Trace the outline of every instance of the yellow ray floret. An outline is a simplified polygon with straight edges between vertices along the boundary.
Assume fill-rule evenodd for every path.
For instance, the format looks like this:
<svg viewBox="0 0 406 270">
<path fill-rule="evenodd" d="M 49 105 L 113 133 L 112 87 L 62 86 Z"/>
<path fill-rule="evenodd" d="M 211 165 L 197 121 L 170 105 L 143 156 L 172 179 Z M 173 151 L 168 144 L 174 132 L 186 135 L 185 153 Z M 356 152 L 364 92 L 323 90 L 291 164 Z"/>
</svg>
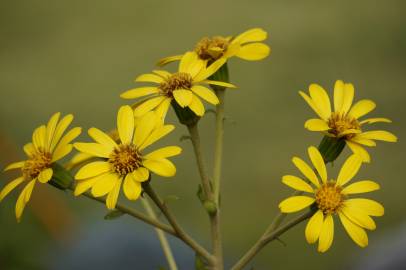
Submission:
<svg viewBox="0 0 406 270">
<path fill-rule="evenodd" d="M 197 58 L 204 61 L 209 64 L 221 59 L 227 60 L 234 56 L 244 60 L 253 61 L 261 60 L 267 57 L 270 53 L 270 47 L 262 42 L 267 38 L 267 32 L 260 28 L 254 28 L 246 31 L 235 37 L 231 37 L 215 36 L 210 38 L 206 37 L 201 39 L 196 45 L 192 53 L 196 54 Z M 162 66 L 174 61 L 179 61 L 182 57 L 182 55 L 177 55 L 164 58 L 158 62 L 158 66 Z"/>
<path fill-rule="evenodd" d="M 149 146 L 163 137 L 173 130 L 173 125 L 163 125 L 159 117 L 152 111 L 145 114 L 135 123 L 134 110 L 129 106 L 122 106 L 118 112 L 117 119 L 118 141 L 114 140 L 107 134 L 96 128 L 89 129 L 88 134 L 96 142 L 92 143 L 75 143 L 74 147 L 82 153 L 98 159 L 81 167 L 75 176 L 77 183 L 74 194 L 77 196 L 91 188 L 91 192 L 95 197 L 99 197 L 107 195 L 106 206 L 110 209 L 114 209 L 117 202 L 121 187 L 123 187 L 124 195 L 130 200 L 134 200 L 138 199 L 142 191 L 141 183 L 148 180 L 151 172 L 164 177 L 170 177 L 174 176 L 176 172 L 176 168 L 172 162 L 167 159 L 170 157 L 175 156 L 181 153 L 181 148 L 174 146 L 164 147 L 144 155 L 144 150 Z"/>
<path fill-rule="evenodd" d="M 134 106 L 134 113 L 135 117 L 140 117 L 150 111 L 155 110 L 159 117 L 164 119 L 171 103 L 176 102 L 183 108 L 188 107 L 198 116 L 204 116 L 205 109 L 201 99 L 205 100 L 214 105 L 219 103 L 217 96 L 209 89 L 205 85 L 217 85 L 232 88 L 236 88 L 233 84 L 206 79 L 216 72 L 224 63 L 226 59 L 219 59 L 207 68 L 204 61 L 198 59 L 196 54 L 189 52 L 182 57 L 180 62 L 178 72 L 174 73 L 170 73 L 162 70 L 156 70 L 149 74 L 145 74 L 138 76 L 134 81 L 141 82 L 155 83 L 156 86 L 141 87 L 129 90 L 120 95 L 125 99 L 132 99 L 145 98 Z"/>
<path fill-rule="evenodd" d="M 390 132 L 381 130 L 371 131 L 364 131 L 363 128 L 366 124 L 371 124 L 379 122 L 390 123 L 391 121 L 386 118 L 370 118 L 362 120 L 360 118 L 372 111 L 376 106 L 373 101 L 365 99 L 357 102 L 353 105 L 354 92 L 354 88 L 352 84 L 339 80 L 335 82 L 334 93 L 334 110 L 332 108 L 328 94 L 322 87 L 316 84 L 309 85 L 309 95 L 301 91 L 299 93 L 318 116 L 319 118 L 310 119 L 305 122 L 305 128 L 311 131 L 318 131 L 323 133 L 328 136 L 335 137 L 339 139 L 344 139 L 352 151 L 362 156 L 364 162 L 370 162 L 370 156 L 364 147 L 367 146 L 371 147 L 376 146 L 375 140 L 391 142 L 397 142 L 397 137 Z"/>
<path fill-rule="evenodd" d="M 51 180 L 53 173 L 53 164 L 57 161 L 63 158 L 71 152 L 72 148 L 71 142 L 81 133 L 81 128 L 77 127 L 70 130 L 64 135 L 65 131 L 73 120 L 73 115 L 70 114 L 63 117 L 59 122 L 60 115 L 59 111 L 52 116 L 46 125 L 42 125 L 33 131 L 32 142 L 24 145 L 24 151 L 29 159 L 22 161 L 13 163 L 7 166 L 4 170 L 20 169 L 23 175 L 12 181 L 7 185 L 3 189 L 0 193 L 0 202 L 14 189 L 22 183 L 28 183 L 20 194 L 16 204 L 16 217 L 19 222 L 24 209 L 30 198 L 36 182 L 45 183 Z"/>
<path fill-rule="evenodd" d="M 354 242 L 362 247 L 368 246 L 368 237 L 365 230 L 374 230 L 376 227 L 375 223 L 371 216 L 381 216 L 385 213 L 382 205 L 370 199 L 356 198 L 351 197 L 356 194 L 364 193 L 374 191 L 380 188 L 378 184 L 370 180 L 364 180 L 349 184 L 360 168 L 362 163 L 362 158 L 356 154 L 351 155 L 344 163 L 336 179 L 332 179 L 328 180 L 327 170 L 322 157 L 317 148 L 312 146 L 308 148 L 308 153 L 317 174 L 317 176 L 306 162 L 297 157 L 293 158 L 293 162 L 306 179 L 291 175 L 285 175 L 282 180 L 283 183 L 296 190 L 307 193 L 306 195 L 293 196 L 282 201 L 279 205 L 281 212 L 288 213 L 296 212 L 313 205 L 317 210 L 308 222 L 305 231 L 306 240 L 311 244 L 318 241 L 318 252 L 326 252 L 330 247 L 333 241 L 334 235 L 334 225 L 333 216 L 338 215 L 345 229 Z"/>
</svg>

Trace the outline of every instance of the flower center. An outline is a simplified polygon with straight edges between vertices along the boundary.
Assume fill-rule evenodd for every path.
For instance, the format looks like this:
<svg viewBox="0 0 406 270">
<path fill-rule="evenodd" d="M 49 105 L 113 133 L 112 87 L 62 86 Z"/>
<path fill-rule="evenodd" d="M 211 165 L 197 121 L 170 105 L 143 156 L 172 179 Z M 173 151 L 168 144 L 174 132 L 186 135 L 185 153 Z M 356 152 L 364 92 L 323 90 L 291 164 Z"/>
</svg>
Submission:
<svg viewBox="0 0 406 270">
<path fill-rule="evenodd" d="M 224 53 L 227 49 L 229 44 L 229 40 L 223 37 L 219 36 L 217 36 L 210 38 L 206 37 L 200 40 L 195 47 L 195 51 L 198 55 L 200 59 L 212 61 L 214 61 L 220 58 Z"/>
<path fill-rule="evenodd" d="M 166 96 L 172 97 L 172 93 L 174 90 L 181 89 L 191 89 L 193 80 L 192 76 L 188 73 L 180 72 L 172 74 L 169 78 L 168 76 L 164 82 L 161 83 L 159 87 Z"/>
<path fill-rule="evenodd" d="M 46 152 L 41 150 L 37 152 L 25 162 L 23 168 L 22 166 L 22 171 L 25 178 L 28 179 L 35 179 L 40 173 L 42 171 L 46 169 L 51 167 L 51 163 L 52 157 L 51 153 Z"/>
<path fill-rule="evenodd" d="M 322 185 L 316 192 L 315 196 L 316 198 L 316 202 L 319 209 L 323 211 L 323 213 L 328 214 L 332 214 L 337 213 L 337 212 L 341 207 L 343 203 L 344 199 L 344 197 L 341 192 L 342 191 L 341 187 L 337 186 L 336 187 L 336 183 L 332 181 Z"/>
<path fill-rule="evenodd" d="M 342 134 L 342 133 L 352 129 L 355 130 L 361 130 L 361 127 L 357 119 L 349 117 L 349 116 L 339 113 L 333 112 L 331 116 L 328 121 L 328 127 L 329 125 L 330 129 L 328 132 L 338 137 L 340 137 L 344 136 L 348 139 L 352 138 L 355 134 L 356 133 L 352 133 Z"/>
<path fill-rule="evenodd" d="M 132 172 L 141 166 L 141 158 L 139 153 L 136 149 L 134 145 L 119 145 L 119 147 L 114 150 L 110 157 L 108 161 L 112 164 L 114 171 L 120 175 L 125 175 Z"/>
</svg>

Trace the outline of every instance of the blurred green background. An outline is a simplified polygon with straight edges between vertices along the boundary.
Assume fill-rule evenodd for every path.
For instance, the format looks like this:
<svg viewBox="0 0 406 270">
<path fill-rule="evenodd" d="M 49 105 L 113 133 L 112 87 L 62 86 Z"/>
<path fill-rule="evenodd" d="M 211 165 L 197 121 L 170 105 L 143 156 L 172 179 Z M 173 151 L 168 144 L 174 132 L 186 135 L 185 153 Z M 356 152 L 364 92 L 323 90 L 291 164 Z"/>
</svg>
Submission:
<svg viewBox="0 0 406 270">
<path fill-rule="evenodd" d="M 393 132 L 401 139 L 397 144 L 379 143 L 377 148 L 370 151 L 373 158 L 372 163 L 363 167 L 357 178 L 378 180 L 383 189 L 371 195 L 386 206 L 385 216 L 377 219 L 378 230 L 369 234 L 371 243 L 367 249 L 360 249 L 348 238 L 338 221 L 333 247 L 325 254 L 318 254 L 315 247 L 307 244 L 304 238 L 304 223 L 282 236 L 286 246 L 275 241 L 265 248 L 253 262 L 255 269 L 342 269 L 380 245 L 406 222 L 404 215 L 405 208 L 404 153 L 405 122 L 406 48 L 405 1 L 245 1 L 241 0 L 209 1 L 26 1 L 1 1 L 0 6 L 0 166 L 23 158 L 22 145 L 30 140 L 33 129 L 44 122 L 56 111 L 75 114 L 74 124 L 86 129 L 94 126 L 107 130 L 114 128 L 117 108 L 130 102 L 119 98 L 120 93 L 137 85 L 133 81 L 134 76 L 151 71 L 159 58 L 180 53 L 192 48 L 201 37 L 215 35 L 234 35 L 253 27 L 263 27 L 269 34 L 268 44 L 273 48 L 270 57 L 261 62 L 248 62 L 233 58 L 229 64 L 231 79 L 240 88 L 227 92 L 224 172 L 222 202 L 224 244 L 228 264 L 234 262 L 262 233 L 277 212 L 277 203 L 292 192 L 279 181 L 284 174 L 298 174 L 289 159 L 294 155 L 305 157 L 307 146 L 319 144 L 322 135 L 305 131 L 303 122 L 315 115 L 296 92 L 307 89 L 309 83 L 319 83 L 332 93 L 335 80 L 342 79 L 355 85 L 356 99 L 369 98 L 377 102 L 377 108 L 370 116 L 391 118 L 395 123 L 375 125 Z M 106 211 L 102 206 L 85 199 L 75 199 L 49 186 L 38 186 L 20 224 L 16 223 L 14 216 L 15 192 L 0 204 L 0 269 L 46 269 L 53 250 L 69 246 L 78 239 L 77 232 L 96 222 L 100 223 Z M 208 237 L 208 221 L 195 195 L 199 180 L 189 141 L 178 142 L 187 129 L 178 125 L 176 131 L 163 141 L 162 145 L 179 144 L 185 152 L 174 160 L 178 169 L 177 177 L 169 180 L 156 177 L 153 184 L 163 196 L 175 194 L 181 198 L 170 205 L 189 232 L 201 240 Z M 213 143 L 214 114 L 207 114 L 201 124 L 207 161 L 211 162 Z M 0 175 L 1 187 L 15 176 L 9 173 Z M 333 177 L 343 161 L 342 156 L 331 169 Z M 133 227 L 144 225 L 124 217 Z M 168 122 L 176 122 L 171 110 Z M 85 131 L 81 138 L 88 141 Z M 150 241 L 156 241 L 152 232 Z"/>
</svg>

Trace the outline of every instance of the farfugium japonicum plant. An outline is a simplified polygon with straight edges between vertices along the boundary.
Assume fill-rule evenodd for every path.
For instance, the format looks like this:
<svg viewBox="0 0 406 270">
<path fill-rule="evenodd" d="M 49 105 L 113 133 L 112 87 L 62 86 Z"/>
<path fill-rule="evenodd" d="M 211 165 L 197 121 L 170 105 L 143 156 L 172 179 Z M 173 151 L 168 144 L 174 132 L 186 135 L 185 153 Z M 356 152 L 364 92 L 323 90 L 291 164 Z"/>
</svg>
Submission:
<svg viewBox="0 0 406 270">
<path fill-rule="evenodd" d="M 225 269 L 222 243 L 221 224 L 222 211 L 220 201 L 222 172 L 225 96 L 228 91 L 238 95 L 237 86 L 230 80 L 228 60 L 235 57 L 243 60 L 252 61 L 266 60 L 271 51 L 266 42 L 267 32 L 257 27 L 234 36 L 203 37 L 193 48 L 181 54 L 160 59 L 156 69 L 136 76 L 134 88 L 121 92 L 122 102 L 133 102 L 117 108 L 117 120 L 110 131 L 103 131 L 95 127 L 88 127 L 87 132 L 89 139 L 75 140 L 82 131 L 79 127 L 68 129 L 74 117 L 70 114 L 61 118 L 60 112 L 53 114 L 47 123 L 35 129 L 31 141 L 22 147 L 27 158 L 7 165 L 4 171 L 19 170 L 20 176 L 6 184 L 0 192 L 0 202 L 15 189 L 20 189 L 15 208 L 16 221 L 21 221 L 24 210 L 36 188 L 42 188 L 42 184 L 49 184 L 59 189 L 69 191 L 74 197 L 83 196 L 104 204 L 107 209 L 106 219 L 117 218 L 125 214 L 153 226 L 158 234 L 168 265 L 168 269 L 174 270 L 178 268 L 166 235 L 180 239 L 195 252 L 195 270 L 207 269 L 220 270 Z M 291 158 L 295 169 L 280 178 L 282 183 L 295 191 L 278 204 L 279 213 L 260 237 L 229 269 L 236 270 L 242 269 L 249 264 L 261 249 L 300 223 L 305 221 L 304 239 L 310 244 L 317 244 L 317 251 L 321 253 L 328 251 L 333 244 L 335 227 L 340 223 L 354 243 L 362 248 L 368 246 L 368 234 L 377 228 L 375 217 L 384 216 L 383 204 L 363 195 L 380 189 L 380 185 L 375 180 L 358 178 L 357 174 L 361 168 L 368 168 L 371 158 L 366 148 L 376 146 L 376 141 L 396 142 L 398 137 L 385 130 L 370 130 L 376 122 L 390 123 L 390 119 L 379 117 L 365 118 L 377 105 L 367 98 L 354 102 L 355 90 L 352 84 L 337 80 L 334 86 L 332 101 L 325 89 L 317 84 L 311 84 L 307 93 L 303 91 L 298 92 L 317 116 L 304 122 L 305 129 L 322 133 L 319 146 L 308 146 L 308 161 L 302 160 L 303 153 Z M 153 188 L 164 178 L 175 178 L 177 170 L 183 170 L 176 166 L 176 156 L 182 153 L 182 148 L 167 142 L 166 136 L 177 126 L 187 128 L 193 148 L 200 179 L 197 194 L 210 222 L 211 248 L 205 247 L 185 231 L 168 205 Z M 209 171 L 199 132 L 199 122 L 211 106 L 215 106 L 215 130 L 214 157 L 210 159 L 213 170 Z M 352 154 L 344 158 L 337 175 L 331 171 L 328 165 L 343 155 L 346 145 Z M 166 114 L 173 112 L 177 115 L 178 123 L 167 123 Z M 170 72 L 165 67 L 174 61 L 177 66 L 176 72 Z M 142 203 L 145 212 L 133 209 L 132 204 Z M 75 150 L 75 154 L 66 164 L 60 161 Z M 296 212 L 302 213 L 285 222 L 287 215 Z M 155 147 L 157 141 L 162 142 L 165 146 Z M 163 216 L 165 220 L 158 219 L 157 215 Z"/>
</svg>

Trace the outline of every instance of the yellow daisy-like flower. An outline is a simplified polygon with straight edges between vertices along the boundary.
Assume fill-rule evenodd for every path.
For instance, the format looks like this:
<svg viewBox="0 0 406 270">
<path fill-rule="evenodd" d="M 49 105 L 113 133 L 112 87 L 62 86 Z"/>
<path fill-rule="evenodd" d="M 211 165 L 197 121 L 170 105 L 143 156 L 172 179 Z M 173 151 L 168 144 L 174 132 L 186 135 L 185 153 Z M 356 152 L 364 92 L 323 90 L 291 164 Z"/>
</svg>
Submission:
<svg viewBox="0 0 406 270">
<path fill-rule="evenodd" d="M 333 242 L 334 230 L 333 216 L 338 215 L 345 229 L 354 242 L 362 247 L 368 246 L 368 237 L 364 229 L 373 230 L 377 227 L 371 216 L 381 216 L 385 213 L 382 205 L 373 200 L 361 198 L 350 198 L 354 194 L 364 193 L 379 190 L 379 185 L 371 180 L 365 180 L 346 185 L 356 174 L 362 164 L 362 160 L 360 156 L 356 154 L 351 155 L 344 163 L 338 175 L 337 180 L 328 180 L 327 171 L 323 158 L 316 147 L 309 147 L 308 152 L 310 158 L 318 174 L 318 177 L 315 172 L 308 164 L 298 157 L 294 157 L 292 160 L 294 164 L 309 181 L 305 181 L 298 177 L 291 175 L 285 175 L 282 180 L 283 183 L 299 191 L 305 192 L 309 194 L 304 196 L 293 196 L 282 201 L 279 205 L 281 212 L 288 213 L 299 211 L 309 206 L 315 207 L 317 211 L 308 222 L 305 231 L 306 240 L 311 244 L 319 240 L 318 251 L 323 252 L 327 251 Z"/>
<path fill-rule="evenodd" d="M 204 61 L 198 59 L 196 55 L 192 53 L 186 53 L 182 58 L 180 62 L 178 72 L 172 74 L 163 70 L 157 70 L 152 74 L 143 74 L 136 78 L 135 82 L 150 82 L 158 84 L 157 86 L 136 88 L 122 93 L 121 97 L 125 99 L 132 99 L 149 96 L 145 100 L 137 104 L 134 111 L 135 116 L 139 117 L 150 111 L 155 109 L 160 118 L 164 118 L 173 99 L 183 108 L 188 107 L 198 116 L 203 116 L 205 111 L 204 106 L 200 100 L 201 98 L 214 105 L 220 103 L 217 97 L 210 89 L 200 84 L 209 84 L 223 86 L 231 88 L 235 88 L 233 84 L 218 81 L 206 80 L 224 64 L 225 60 L 221 60 L 217 61 L 208 67 L 206 67 Z"/>
<path fill-rule="evenodd" d="M 123 106 L 118 110 L 117 121 L 117 127 L 119 138 L 118 143 L 112 139 L 109 135 L 96 128 L 90 128 L 88 131 L 89 136 L 95 140 L 95 143 L 75 143 L 74 147 L 81 152 L 102 159 L 85 165 L 76 173 L 75 177 L 77 184 L 74 194 L 77 196 L 91 188 L 92 196 L 99 197 L 107 195 L 106 206 L 110 209 L 115 209 L 122 183 L 125 196 L 130 200 L 135 200 L 139 198 L 142 190 L 141 183 L 148 180 L 150 175 L 150 171 L 158 175 L 166 177 L 174 176 L 176 172 L 175 165 L 166 158 L 181 154 L 181 148 L 174 146 L 164 147 L 145 155 L 142 153 L 144 149 L 163 137 L 174 129 L 174 125 L 163 125 L 155 112 L 149 112 L 142 117 L 135 126 L 134 112 L 130 106 Z"/>
<path fill-rule="evenodd" d="M 203 38 L 197 43 L 193 52 L 200 59 L 210 64 L 219 59 L 227 59 L 235 56 L 242 59 L 252 61 L 261 60 L 267 57 L 270 53 L 270 47 L 262 42 L 267 38 L 267 32 L 260 28 L 253 28 L 235 37 L 228 36 L 230 37 L 217 36 L 209 38 L 207 37 Z M 172 56 L 161 59 L 158 63 L 159 67 L 174 61 L 180 60 L 183 55 L 175 55 L 177 56 Z"/>
<path fill-rule="evenodd" d="M 305 122 L 305 128 L 311 131 L 320 131 L 329 136 L 344 139 L 353 152 L 358 154 L 362 157 L 364 162 L 370 162 L 370 156 L 363 146 L 376 146 L 375 140 L 380 140 L 390 142 L 397 142 L 397 137 L 390 132 L 381 130 L 367 131 L 362 130 L 363 125 L 381 122 L 391 123 L 391 120 L 384 118 L 370 118 L 363 120 L 359 119 L 373 110 L 376 106 L 373 101 L 365 99 L 359 101 L 353 105 L 354 87 L 352 84 L 337 80 L 334 89 L 334 111 L 332 111 L 329 97 L 325 90 L 320 86 L 316 84 L 312 84 L 308 87 L 310 96 L 299 90 L 300 94 L 321 119 L 310 119 Z"/>
<path fill-rule="evenodd" d="M 24 209 L 30 198 L 36 182 L 45 183 L 51 180 L 53 173 L 53 164 L 64 157 L 71 152 L 72 148 L 71 142 L 81 133 L 81 128 L 77 127 L 72 129 L 64 135 L 65 131 L 73 120 L 73 115 L 70 114 L 63 117 L 59 122 L 60 112 L 54 114 L 46 125 L 42 125 L 33 131 L 32 139 L 32 143 L 29 143 L 24 146 L 24 151 L 29 158 L 23 161 L 12 163 L 5 168 L 5 172 L 12 169 L 21 169 L 23 175 L 8 183 L 0 193 L 0 202 L 14 189 L 21 184 L 25 182 L 27 183 L 18 198 L 15 211 L 17 220 L 20 221 Z"/>
</svg>

